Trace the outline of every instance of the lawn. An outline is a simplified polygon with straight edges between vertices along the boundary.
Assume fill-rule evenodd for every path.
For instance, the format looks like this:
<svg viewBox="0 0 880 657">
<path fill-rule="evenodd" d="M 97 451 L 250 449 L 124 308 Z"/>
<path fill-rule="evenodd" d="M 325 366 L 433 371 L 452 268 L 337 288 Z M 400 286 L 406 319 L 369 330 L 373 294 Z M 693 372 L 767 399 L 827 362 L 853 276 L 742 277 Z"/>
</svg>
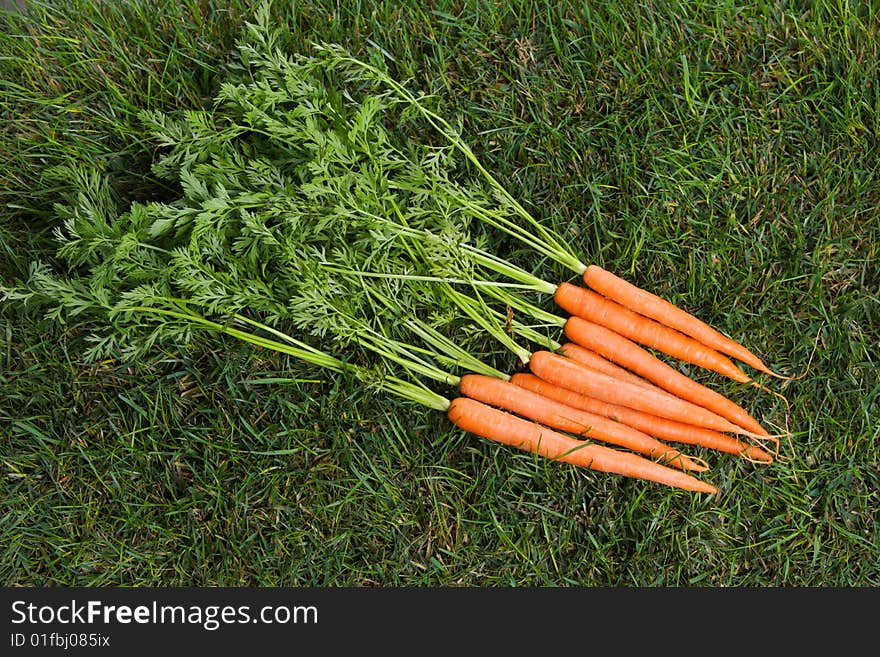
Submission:
<svg viewBox="0 0 880 657">
<path fill-rule="evenodd" d="M 0 461 L 3 496 L 0 579 L 5 585 L 444 586 L 877 586 L 880 581 L 880 25 L 878 2 L 556 2 L 322 2 L 274 3 L 274 22 L 287 28 L 290 48 L 308 53 L 315 41 L 339 42 L 358 54 L 378 48 L 407 87 L 433 95 L 486 166 L 542 223 L 574 245 L 585 262 L 596 263 L 674 302 L 746 345 L 793 380 L 757 379 L 786 398 L 699 372 L 688 373 L 740 403 L 769 428 L 792 433 L 770 466 L 703 450 L 719 496 L 700 495 L 548 461 L 465 434 L 434 410 L 373 394 L 355 381 L 231 339 L 208 335 L 131 362 L 119 357 L 90 362 L 83 327 L 66 325 L 10 298 L 0 305 Z M 0 14 L 0 273 L 7 288 L 20 283 L 35 260 L 53 264 L 60 209 L 84 188 L 71 163 L 98 167 L 123 202 L 172 199 L 177 192 L 152 172 L 157 150 L 141 119 L 141 110 L 174 112 L 210 107 L 252 10 L 247 2 L 136 0 L 126 3 L 80 1 L 30 4 L 28 11 Z M 575 279 L 520 245 L 499 239 L 501 255 L 554 280 Z"/>
</svg>

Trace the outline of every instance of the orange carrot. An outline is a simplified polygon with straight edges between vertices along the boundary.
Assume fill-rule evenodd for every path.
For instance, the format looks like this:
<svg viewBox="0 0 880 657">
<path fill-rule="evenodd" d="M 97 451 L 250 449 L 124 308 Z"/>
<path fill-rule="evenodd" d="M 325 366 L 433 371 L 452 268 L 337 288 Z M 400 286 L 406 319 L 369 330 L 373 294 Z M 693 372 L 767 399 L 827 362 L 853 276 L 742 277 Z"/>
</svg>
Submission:
<svg viewBox="0 0 880 657">
<path fill-rule="evenodd" d="M 451 401 L 447 414 L 451 422 L 461 429 L 475 435 L 549 458 L 591 469 L 655 482 L 686 490 L 717 494 L 717 488 L 681 471 L 657 463 L 636 454 L 586 442 L 545 427 L 533 421 L 522 418 L 466 397 L 457 397 Z"/>
<path fill-rule="evenodd" d="M 744 409 L 726 397 L 688 377 L 630 340 L 608 329 L 576 316 L 570 316 L 565 325 L 565 333 L 574 342 L 586 348 L 591 349 L 640 375 L 665 390 L 694 404 L 708 409 L 754 434 L 769 436 L 768 432 Z"/>
<path fill-rule="evenodd" d="M 530 362 L 531 372 L 549 382 L 601 400 L 625 406 L 678 421 L 724 432 L 735 433 L 761 439 L 766 438 L 761 434 L 755 434 L 709 410 L 658 388 L 653 389 L 616 378 L 590 369 L 566 357 L 543 350 L 533 353 Z"/>
<path fill-rule="evenodd" d="M 459 390 L 464 396 L 517 414 L 554 429 L 623 447 L 685 470 L 705 471 L 707 466 L 696 462 L 662 442 L 638 430 L 593 413 L 564 405 L 530 390 L 498 378 L 479 374 L 466 374 L 460 379 Z"/>
<path fill-rule="evenodd" d="M 591 290 L 568 283 L 562 283 L 557 288 L 554 298 L 556 303 L 570 314 L 578 316 L 605 327 L 638 343 L 657 350 L 678 359 L 713 371 L 742 383 L 754 383 L 750 377 L 727 357 L 693 338 L 629 309 L 610 299 L 603 297 Z"/>
<path fill-rule="evenodd" d="M 679 331 L 720 352 L 737 359 L 764 373 L 783 379 L 791 378 L 776 374 L 754 354 L 742 345 L 731 339 L 692 315 L 665 300 L 626 281 L 596 265 L 589 265 L 583 275 L 583 279 L 586 285 L 605 297 L 611 299 L 635 312 L 653 319 L 666 326 Z"/>
<path fill-rule="evenodd" d="M 657 386 L 628 370 L 608 360 L 594 351 L 575 343 L 565 343 L 556 351 L 594 370 L 599 371 L 614 377 L 653 388 Z"/>
<path fill-rule="evenodd" d="M 714 443 L 714 448 L 732 453 L 739 453 L 750 449 L 753 453 L 744 455 L 751 460 L 764 461 L 773 459 L 770 455 L 756 447 L 715 431 L 699 428 L 689 425 L 681 424 L 676 433 L 681 439 L 675 441 L 696 444 L 704 444 L 693 441 L 698 433 L 712 434 L 703 436 L 704 443 Z M 657 388 L 656 384 L 652 383 L 613 363 L 592 351 L 573 343 L 565 343 L 557 352 L 595 370 L 648 387 Z M 628 415 L 632 417 L 646 415 L 623 407 L 616 407 L 629 411 Z M 653 416 L 646 416 L 652 419 L 675 425 L 674 421 Z M 644 423 L 636 422 L 630 425 L 647 432 Z M 669 435 L 660 435 L 653 433 L 656 437 L 669 440 Z M 607 403 L 591 400 L 601 406 Z M 566 394 L 572 391 L 563 390 Z M 681 430 L 686 430 L 683 436 Z M 618 419 L 609 415 L 613 419 Z"/>
<path fill-rule="evenodd" d="M 654 388 L 658 387 L 657 385 L 606 359 L 595 352 L 574 343 L 565 343 L 558 348 L 557 352 L 578 362 L 592 369 L 608 374 L 617 378 L 631 381 L 638 384 Z M 785 398 L 774 391 L 769 391 L 773 394 Z"/>
<path fill-rule="evenodd" d="M 741 455 L 748 460 L 764 463 L 772 463 L 773 456 L 757 446 L 751 445 L 732 436 L 716 431 L 678 422 L 619 405 L 601 401 L 550 383 L 531 373 L 515 373 L 511 378 L 511 383 L 520 386 L 566 405 L 600 415 L 619 422 L 661 439 L 679 443 L 696 445 L 723 452 Z"/>
</svg>

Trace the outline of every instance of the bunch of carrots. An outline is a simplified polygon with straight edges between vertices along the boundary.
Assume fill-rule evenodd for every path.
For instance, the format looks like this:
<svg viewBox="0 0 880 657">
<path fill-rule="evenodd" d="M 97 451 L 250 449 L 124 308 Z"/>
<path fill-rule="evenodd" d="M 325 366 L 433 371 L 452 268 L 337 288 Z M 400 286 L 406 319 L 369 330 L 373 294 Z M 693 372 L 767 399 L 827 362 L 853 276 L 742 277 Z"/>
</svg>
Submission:
<svg viewBox="0 0 880 657">
<path fill-rule="evenodd" d="M 778 436 L 771 435 L 746 410 L 662 361 L 639 344 L 743 382 L 754 383 L 728 356 L 777 377 L 756 355 L 692 315 L 657 296 L 635 286 L 594 264 L 583 273 L 587 288 L 563 282 L 554 297 L 558 305 L 572 314 L 565 324 L 565 335 L 571 340 L 555 353 L 544 349 L 530 355 L 530 373 L 514 373 L 508 386 L 479 375 L 464 376 L 460 388 L 462 396 L 453 400 L 448 411 L 449 420 L 466 431 L 551 458 L 602 471 L 649 480 L 697 492 L 717 493 L 717 487 L 630 453 L 583 442 L 584 438 L 621 444 L 683 470 L 702 471 L 707 467 L 681 454 L 657 451 L 650 438 L 696 446 L 742 456 L 757 463 L 772 463 L 773 453 L 749 441 L 778 444 Z M 623 435 L 609 436 L 617 427 Z"/>
<path fill-rule="evenodd" d="M 570 315 L 564 320 L 545 313 L 528 303 L 516 303 L 533 317 L 544 317 L 563 327 L 569 342 L 522 356 L 531 372 L 514 374 L 505 381 L 476 373 L 460 378 L 459 396 L 450 402 L 446 415 L 457 427 L 481 437 L 583 467 L 661 483 L 688 490 L 717 494 L 717 488 L 683 471 L 705 471 L 708 466 L 669 447 L 666 442 L 693 445 L 741 456 L 755 463 L 771 463 L 778 452 L 779 435 L 772 435 L 740 405 L 689 377 L 651 353 L 646 347 L 735 380 L 763 388 L 734 363 L 731 357 L 763 373 L 783 379 L 752 352 L 684 310 L 594 264 L 585 265 L 522 207 L 482 164 L 451 125 L 381 69 L 352 57 L 339 47 L 326 47 L 338 61 L 367 72 L 420 114 L 483 175 L 509 209 L 534 232 L 503 217 L 480 211 L 473 215 L 581 275 L 584 286 L 568 283 L 552 285 L 508 264 L 494 270 L 553 294 L 554 303 Z M 628 451 L 606 447 L 594 441 L 611 443 Z M 500 297 L 514 304 L 513 295 Z"/>
<path fill-rule="evenodd" d="M 566 463 L 697 492 L 717 494 L 717 487 L 696 477 L 709 466 L 674 446 L 703 447 L 769 465 L 778 454 L 779 435 L 772 435 L 740 405 L 686 375 L 653 352 L 715 372 L 741 383 L 760 385 L 733 361 L 782 379 L 750 351 L 687 312 L 593 264 L 587 265 L 538 221 L 485 169 L 457 131 L 420 97 L 414 95 L 377 65 L 360 61 L 338 46 L 321 45 L 315 58 L 285 59 L 271 36 L 271 21 L 266 13 L 242 48 L 249 64 L 259 69 L 251 84 L 225 85 L 217 108 L 232 108 L 216 127 L 210 114 L 188 113 L 180 127 L 165 117 L 152 117 L 161 140 L 174 148 L 156 168 L 177 175 L 185 196 L 177 203 L 137 205 L 113 218 L 104 201 L 69 212 L 58 253 L 81 278 L 64 280 L 40 264 L 22 289 L 4 291 L 6 298 L 47 299 L 55 317 L 77 318 L 95 331 L 96 354 L 189 339 L 194 329 L 219 333 L 374 383 L 383 391 L 443 412 L 455 426 L 477 436 Z M 584 283 L 550 283 L 475 245 L 457 225 L 471 222 L 514 239 L 575 273 Z M 528 370 L 509 375 L 485 364 L 447 336 L 459 319 L 468 320 L 507 347 Z M 394 145 L 380 114 L 385 106 L 404 106 L 408 115 L 421 117 L 448 145 L 411 160 L 410 147 Z M 534 353 L 512 339 L 493 303 L 562 331 L 567 342 L 560 343 L 520 322 L 509 322 L 509 332 L 541 346 Z M 489 192 L 458 186 L 441 167 L 454 151 L 488 184 Z M 338 354 L 353 344 L 405 375 L 383 375 Z M 354 95 L 325 87 L 333 73 L 375 92 L 353 108 L 343 106 Z M 439 304 L 458 313 L 449 323 L 424 321 L 415 309 Z M 523 289 L 549 295 L 566 316 L 556 316 L 525 297 Z M 427 387 L 423 378 L 457 390 L 452 400 Z M 320 340 L 320 349 L 286 331 L 289 324 Z M 460 276 L 451 263 L 466 263 Z M 385 265 L 381 271 L 368 271 L 377 261 Z M 443 365 L 468 370 L 460 376 Z"/>
</svg>

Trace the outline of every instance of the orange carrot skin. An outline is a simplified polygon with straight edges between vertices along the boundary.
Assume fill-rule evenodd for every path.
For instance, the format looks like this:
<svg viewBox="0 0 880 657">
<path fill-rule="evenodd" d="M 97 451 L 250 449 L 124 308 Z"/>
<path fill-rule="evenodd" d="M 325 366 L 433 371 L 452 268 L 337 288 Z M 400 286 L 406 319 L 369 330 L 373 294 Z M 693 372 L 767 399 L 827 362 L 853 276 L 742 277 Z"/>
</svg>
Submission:
<svg viewBox="0 0 880 657">
<path fill-rule="evenodd" d="M 765 373 L 778 376 L 755 355 L 742 345 L 727 337 L 699 319 L 658 296 L 644 290 L 628 282 L 596 265 L 589 265 L 583 275 L 585 284 L 600 294 L 611 299 L 635 312 L 655 320 L 664 325 L 679 331 L 720 352 L 737 359 Z"/>
<path fill-rule="evenodd" d="M 704 471 L 706 466 L 695 462 L 670 446 L 638 430 L 585 410 L 570 407 L 527 389 L 498 378 L 477 374 L 466 374 L 461 379 L 459 387 L 461 394 L 474 400 L 512 412 L 551 428 L 623 447 L 685 470 Z"/>
<path fill-rule="evenodd" d="M 608 329 L 576 316 L 571 316 L 566 322 L 564 330 L 569 339 L 587 349 L 591 349 L 640 375 L 672 394 L 709 409 L 715 413 L 753 433 L 768 437 L 768 432 L 744 409 L 726 397 L 688 377 L 630 340 Z"/>
<path fill-rule="evenodd" d="M 679 470 L 667 467 L 635 454 L 583 441 L 545 427 L 533 421 L 522 418 L 466 397 L 457 397 L 451 401 L 447 414 L 450 421 L 459 428 L 475 435 L 551 459 L 558 460 L 589 469 L 655 482 L 690 491 L 717 494 L 717 488 Z"/>
<path fill-rule="evenodd" d="M 575 343 L 565 343 L 558 349 L 558 353 L 574 360 L 592 369 L 609 375 L 619 379 L 626 380 L 641 385 L 656 388 L 657 386 L 626 369 L 615 364 L 593 351 Z"/>
<path fill-rule="evenodd" d="M 510 382 L 569 406 L 600 415 L 635 428 L 649 435 L 673 442 L 700 446 L 726 453 L 741 455 L 751 460 L 770 464 L 774 458 L 763 449 L 747 443 L 727 434 L 682 423 L 645 413 L 626 407 L 601 401 L 549 383 L 532 374 L 523 372 L 512 375 Z"/>
<path fill-rule="evenodd" d="M 568 358 L 548 351 L 533 352 L 530 362 L 531 372 L 549 382 L 604 401 L 614 403 L 659 416 L 720 431 L 750 435 L 748 431 L 711 411 L 660 389 L 654 389 L 618 379 L 590 369 Z"/>
<path fill-rule="evenodd" d="M 629 309 L 610 299 L 604 298 L 592 290 L 563 282 L 557 288 L 554 298 L 556 303 L 570 314 L 578 316 L 605 327 L 638 343 L 657 350 L 678 359 L 713 371 L 742 383 L 750 383 L 752 379 L 728 358 L 693 338 Z"/>
</svg>

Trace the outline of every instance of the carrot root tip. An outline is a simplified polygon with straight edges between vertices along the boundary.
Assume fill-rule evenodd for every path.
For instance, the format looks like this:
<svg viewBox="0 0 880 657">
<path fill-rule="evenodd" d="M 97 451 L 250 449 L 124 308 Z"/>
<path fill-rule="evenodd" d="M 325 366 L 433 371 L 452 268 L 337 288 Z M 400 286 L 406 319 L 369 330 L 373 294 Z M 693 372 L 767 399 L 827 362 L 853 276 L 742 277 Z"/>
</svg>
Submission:
<svg viewBox="0 0 880 657">
<path fill-rule="evenodd" d="M 786 408 L 790 408 L 790 404 L 788 400 L 782 393 L 775 391 L 764 385 L 752 380 L 751 385 L 760 389 L 768 393 L 778 397 L 786 404 Z"/>
</svg>

